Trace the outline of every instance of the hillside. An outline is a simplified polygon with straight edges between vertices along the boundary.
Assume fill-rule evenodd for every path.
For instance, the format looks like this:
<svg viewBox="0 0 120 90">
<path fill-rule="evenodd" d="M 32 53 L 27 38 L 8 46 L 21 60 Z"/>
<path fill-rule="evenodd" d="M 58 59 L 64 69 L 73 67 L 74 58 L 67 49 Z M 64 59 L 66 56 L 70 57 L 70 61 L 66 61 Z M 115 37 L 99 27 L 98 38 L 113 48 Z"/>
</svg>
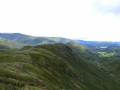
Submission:
<svg viewBox="0 0 120 90">
<path fill-rule="evenodd" d="M 84 60 L 82 59 L 86 59 L 88 58 L 83 58 L 79 56 L 75 53 L 77 49 L 75 51 L 74 48 L 78 48 L 73 45 L 69 46 L 61 43 L 56 43 L 58 44 L 51 44 L 35 46 L 26 46 L 20 50 L 16 51 L 6 50 L 1 50 L 0 59 L 0 90 L 120 90 L 120 84 L 111 76 L 103 70 L 101 70 L 97 67 L 92 64 L 88 63 Z M 78 46 L 79 50 L 83 50 L 79 53 L 86 51 L 86 47 Z M 87 57 L 88 53 L 86 56 Z"/>
<path fill-rule="evenodd" d="M 120 69 L 119 71 L 120 67 L 120 55 L 114 55 L 116 56 L 108 57 L 104 57 L 100 59 L 99 63 L 101 63 L 102 67 L 107 71 L 118 81 L 120 81 Z"/>
<path fill-rule="evenodd" d="M 74 52 L 78 57 L 84 60 L 92 60 L 93 61 L 98 59 L 99 58 L 99 54 L 89 49 L 84 46 L 73 43 L 67 43 L 67 44 Z"/>
</svg>

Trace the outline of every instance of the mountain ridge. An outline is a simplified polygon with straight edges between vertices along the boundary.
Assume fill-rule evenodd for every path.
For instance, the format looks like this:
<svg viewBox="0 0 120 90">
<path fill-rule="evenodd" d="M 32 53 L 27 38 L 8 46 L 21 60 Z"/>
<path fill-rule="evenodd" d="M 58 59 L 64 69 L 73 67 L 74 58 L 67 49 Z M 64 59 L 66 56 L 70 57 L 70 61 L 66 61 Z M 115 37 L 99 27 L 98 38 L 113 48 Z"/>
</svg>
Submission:
<svg viewBox="0 0 120 90">
<path fill-rule="evenodd" d="M 16 42 L 17 42 L 29 45 L 34 45 L 32 46 L 37 45 L 45 44 L 54 43 L 65 43 L 72 42 L 80 44 L 80 42 L 76 40 L 73 40 L 59 37 L 39 37 L 27 35 L 19 33 L 3 33 L 1 34 L 0 32 L 0 38 L 5 39 L 12 40 Z"/>
</svg>

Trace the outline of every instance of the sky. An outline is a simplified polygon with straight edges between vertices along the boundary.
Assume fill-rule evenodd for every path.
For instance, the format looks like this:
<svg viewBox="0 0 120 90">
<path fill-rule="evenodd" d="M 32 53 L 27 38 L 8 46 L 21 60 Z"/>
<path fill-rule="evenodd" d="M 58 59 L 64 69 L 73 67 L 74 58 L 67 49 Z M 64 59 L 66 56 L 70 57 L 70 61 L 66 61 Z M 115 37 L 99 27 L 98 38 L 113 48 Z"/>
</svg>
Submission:
<svg viewBox="0 0 120 90">
<path fill-rule="evenodd" d="M 58 37 L 62 37 L 76 39 L 90 40 L 101 41 L 120 41 L 120 0 L 0 0 L 0 33 L 21 33 L 36 36 L 41 36 Z"/>
</svg>

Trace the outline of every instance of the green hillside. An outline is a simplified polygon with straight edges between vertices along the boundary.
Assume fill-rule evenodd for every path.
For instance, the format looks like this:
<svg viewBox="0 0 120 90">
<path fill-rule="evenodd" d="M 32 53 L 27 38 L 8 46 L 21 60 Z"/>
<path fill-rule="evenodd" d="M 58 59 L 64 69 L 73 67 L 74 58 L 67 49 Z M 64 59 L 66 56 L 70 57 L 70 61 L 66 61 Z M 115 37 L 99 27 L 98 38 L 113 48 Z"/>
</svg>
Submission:
<svg viewBox="0 0 120 90">
<path fill-rule="evenodd" d="M 100 59 L 99 63 L 101 63 L 101 64 L 105 70 L 109 72 L 117 81 L 120 81 L 120 69 L 119 71 L 120 67 L 120 55 L 114 55 L 116 56 L 108 57 L 104 57 Z"/>
<path fill-rule="evenodd" d="M 67 43 L 68 46 L 71 47 L 75 54 L 80 58 L 84 60 L 88 60 L 91 61 L 89 60 L 93 61 L 98 59 L 99 58 L 99 54 L 91 50 L 90 50 L 84 46 L 73 43 Z"/>
<path fill-rule="evenodd" d="M 86 52 L 87 51 L 85 47 L 81 46 L 71 45 L 67 45 L 60 43 L 56 43 L 58 44 L 51 44 L 35 46 L 26 46 L 20 50 L 16 51 L 6 50 L 1 50 L 0 59 L 0 90 L 120 90 L 120 84 L 111 76 L 105 71 L 100 69 L 92 64 L 89 63 L 84 60 L 88 58 L 80 57 L 80 55 L 76 54 L 77 47 L 79 47 L 80 53 L 82 52 Z M 85 55 L 87 56 L 89 53 Z M 75 50 L 73 49 L 76 48 Z"/>
</svg>

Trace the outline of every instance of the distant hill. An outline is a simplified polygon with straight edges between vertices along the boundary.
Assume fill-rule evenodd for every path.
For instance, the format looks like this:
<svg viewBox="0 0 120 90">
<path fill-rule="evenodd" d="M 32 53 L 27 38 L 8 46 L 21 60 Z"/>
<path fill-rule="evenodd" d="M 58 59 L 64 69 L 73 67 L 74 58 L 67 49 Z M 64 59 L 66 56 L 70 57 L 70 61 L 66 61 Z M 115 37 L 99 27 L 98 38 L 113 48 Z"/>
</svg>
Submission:
<svg viewBox="0 0 120 90">
<path fill-rule="evenodd" d="M 2 39 L 0 37 L 0 45 L 4 45 L 8 47 L 15 48 L 23 48 L 21 47 L 25 46 L 25 44 L 17 42 L 12 40 Z"/>
<path fill-rule="evenodd" d="M 85 46 L 90 49 L 94 49 L 105 48 L 119 48 L 120 46 L 117 42 L 113 42 L 101 41 L 89 41 L 77 40 L 79 41 Z"/>
<path fill-rule="evenodd" d="M 3 45 L 0 45 L 0 49 L 11 49 L 11 47 Z"/>
<path fill-rule="evenodd" d="M 79 40 L 84 46 L 90 50 L 97 52 L 103 56 L 107 57 L 116 55 L 120 55 L 120 44 L 118 42 L 114 42 L 100 41 L 87 41 Z"/>
<path fill-rule="evenodd" d="M 13 40 L 13 41 L 25 44 L 30 45 L 39 45 L 53 43 L 63 43 L 72 42 L 80 44 L 80 42 L 76 40 L 72 40 L 64 38 L 56 37 L 38 37 L 27 35 L 22 34 L 18 33 L 0 33 L 0 37 L 4 39 Z"/>
</svg>

